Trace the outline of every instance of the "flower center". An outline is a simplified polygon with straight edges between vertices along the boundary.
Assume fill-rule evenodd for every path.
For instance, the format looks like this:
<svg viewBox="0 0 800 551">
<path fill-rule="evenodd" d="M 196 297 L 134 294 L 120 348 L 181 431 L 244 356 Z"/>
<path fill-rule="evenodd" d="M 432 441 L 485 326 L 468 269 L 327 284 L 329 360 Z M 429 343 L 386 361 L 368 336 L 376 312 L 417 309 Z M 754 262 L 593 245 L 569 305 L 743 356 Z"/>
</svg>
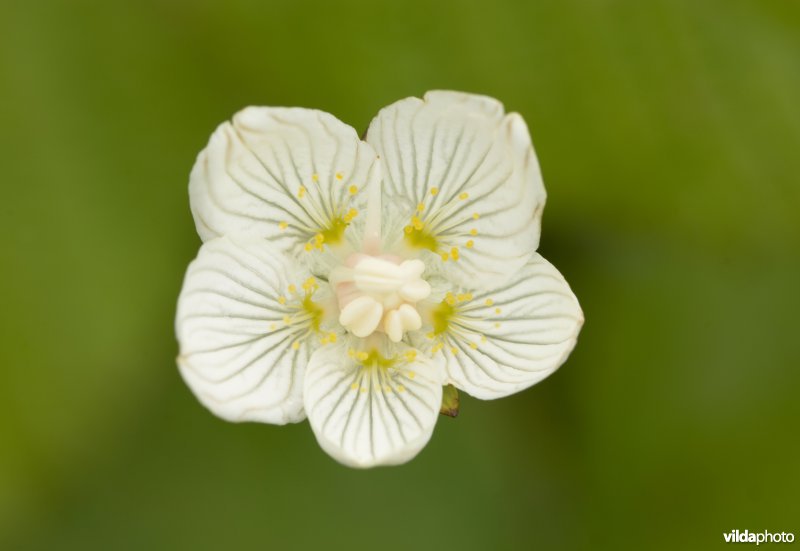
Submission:
<svg viewBox="0 0 800 551">
<path fill-rule="evenodd" d="M 426 267 L 421 260 L 407 260 L 391 255 L 372 255 L 357 253 L 350 255 L 342 266 L 337 267 L 331 274 L 330 281 L 336 292 L 340 310 L 339 322 L 356 337 L 366 337 L 377 331 L 383 332 L 394 342 L 399 342 L 406 331 L 418 330 L 423 324 L 415 304 L 431 294 L 431 287 L 421 276 Z"/>
</svg>

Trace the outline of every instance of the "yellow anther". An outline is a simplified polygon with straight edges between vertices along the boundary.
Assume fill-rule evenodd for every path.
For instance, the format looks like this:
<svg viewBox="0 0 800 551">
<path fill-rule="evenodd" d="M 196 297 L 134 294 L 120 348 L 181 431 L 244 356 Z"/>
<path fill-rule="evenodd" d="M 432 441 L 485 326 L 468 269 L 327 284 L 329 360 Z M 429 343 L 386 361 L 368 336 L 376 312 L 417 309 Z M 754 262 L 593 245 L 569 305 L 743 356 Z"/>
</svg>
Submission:
<svg viewBox="0 0 800 551">
<path fill-rule="evenodd" d="M 405 387 L 402 385 L 398 385 L 397 388 L 397 392 L 399 392 L 400 393 L 405 391 Z"/>
<path fill-rule="evenodd" d="M 358 383 L 354 383 L 350 385 L 351 390 L 357 390 L 359 387 Z"/>
<path fill-rule="evenodd" d="M 462 192 L 458 197 L 459 200 L 464 200 L 468 199 L 469 195 L 467 192 Z"/>
<path fill-rule="evenodd" d="M 413 226 L 416 230 L 422 230 L 424 226 L 424 224 L 422 220 L 418 217 L 417 216 L 413 216 L 411 220 L 411 222 Z"/>
<path fill-rule="evenodd" d="M 470 235 L 475 236 L 477 235 L 478 231 L 476 228 L 472 228 L 470 231 Z"/>
<path fill-rule="evenodd" d="M 442 259 L 445 262 L 449 260 L 449 254 L 445 252 L 444 252 L 440 255 Z"/>
<path fill-rule="evenodd" d="M 294 284 L 290 284 L 288 287 L 288 292 L 292 294 L 296 293 L 297 289 L 297 288 Z"/>
<path fill-rule="evenodd" d="M 356 353 L 356 358 L 360 361 L 364 361 L 368 359 L 369 355 L 366 351 L 360 351 Z"/>
<path fill-rule="evenodd" d="M 325 236 L 321 233 L 317 233 L 314 238 L 316 246 L 317 245 L 321 245 L 325 240 Z"/>
<path fill-rule="evenodd" d="M 442 342 L 439 342 L 432 347 L 431 352 L 434 353 L 434 354 L 439 352 L 443 347 L 444 346 Z"/>
<path fill-rule="evenodd" d="M 454 261 L 459 259 L 459 251 L 457 247 L 452 247 L 450 253 L 450 255 Z"/>
<path fill-rule="evenodd" d="M 457 296 L 457 300 L 460 302 L 464 302 L 469 300 L 468 295 L 469 294 L 463 293 L 459 293 Z"/>
<path fill-rule="evenodd" d="M 434 332 L 430 332 L 426 334 L 426 337 L 429 339 L 433 339 L 435 337 L 435 333 Z"/>
<path fill-rule="evenodd" d="M 288 223 L 284 221 L 284 222 L 279 223 L 279 229 L 282 230 L 286 230 L 288 226 Z"/>
<path fill-rule="evenodd" d="M 425 206 L 424 203 L 419 203 L 416 210 L 419 212 L 423 212 L 425 210 Z"/>
<path fill-rule="evenodd" d="M 407 377 L 410 379 L 414 379 L 416 374 L 415 373 L 414 371 L 410 371 L 407 373 Z"/>
<path fill-rule="evenodd" d="M 413 226 L 409 225 L 408 225 L 404 227 L 404 232 L 407 234 L 411 234 L 414 230 Z"/>
<path fill-rule="evenodd" d="M 306 243 L 304 246 L 304 250 L 307 252 L 311 252 L 313 249 L 313 245 L 310 243 Z"/>
<path fill-rule="evenodd" d="M 303 198 L 305 195 L 307 190 L 306 189 L 304 186 L 300 186 L 297 194 L 298 198 Z"/>
<path fill-rule="evenodd" d="M 318 174 L 314 173 L 313 175 L 312 173 L 312 179 L 314 182 L 318 182 L 319 178 Z"/>
<path fill-rule="evenodd" d="M 343 174 L 341 172 L 337 172 L 335 175 L 336 179 L 338 180 L 342 180 L 343 178 Z"/>
<path fill-rule="evenodd" d="M 466 248 L 472 248 L 474 245 L 474 241 L 472 240 L 468 240 L 466 243 Z"/>
<path fill-rule="evenodd" d="M 469 346 L 473 349 L 477 349 L 478 347 L 477 343 L 473 342 L 470 342 Z"/>
<path fill-rule="evenodd" d="M 474 220 L 478 220 L 480 218 L 480 214 L 478 213 L 474 213 L 472 216 L 472 217 Z"/>
<path fill-rule="evenodd" d="M 344 217 L 344 221 L 348 223 L 352 221 L 352 219 L 356 217 L 358 214 L 358 210 L 352 207 Z"/>
<path fill-rule="evenodd" d="M 500 314 L 502 310 L 500 309 L 502 308 L 495 308 L 495 314 Z"/>
<path fill-rule="evenodd" d="M 336 343 L 338 338 L 338 336 L 334 333 L 329 333 L 328 337 L 327 338 L 330 343 Z"/>
<path fill-rule="evenodd" d="M 286 299 L 284 296 L 280 296 L 278 299 L 278 302 L 282 305 L 286 304 Z"/>
<path fill-rule="evenodd" d="M 349 186 L 348 190 L 351 195 L 355 195 L 358 191 L 358 187 L 354 185 L 350 185 L 352 186 Z"/>
<path fill-rule="evenodd" d="M 488 306 L 492 306 L 494 303 L 493 299 L 489 298 L 485 300 L 485 305 Z"/>
<path fill-rule="evenodd" d="M 439 189 L 436 187 L 432 187 L 434 188 L 431 188 L 430 192 L 432 196 L 436 196 L 439 192 Z"/>
<path fill-rule="evenodd" d="M 300 348 L 300 344 L 298 341 L 294 341 L 291 346 L 293 350 L 297 350 Z"/>
<path fill-rule="evenodd" d="M 455 355 L 456 354 L 458 353 L 458 349 L 454 346 L 450 347 L 450 352 Z"/>
<path fill-rule="evenodd" d="M 405 353 L 405 356 L 408 361 L 413 361 L 416 359 L 417 353 L 415 350 L 410 350 Z"/>
<path fill-rule="evenodd" d="M 453 305 L 457 302 L 457 298 L 452 292 L 448 292 L 445 297 L 445 301 L 448 304 L 452 306 Z"/>
</svg>

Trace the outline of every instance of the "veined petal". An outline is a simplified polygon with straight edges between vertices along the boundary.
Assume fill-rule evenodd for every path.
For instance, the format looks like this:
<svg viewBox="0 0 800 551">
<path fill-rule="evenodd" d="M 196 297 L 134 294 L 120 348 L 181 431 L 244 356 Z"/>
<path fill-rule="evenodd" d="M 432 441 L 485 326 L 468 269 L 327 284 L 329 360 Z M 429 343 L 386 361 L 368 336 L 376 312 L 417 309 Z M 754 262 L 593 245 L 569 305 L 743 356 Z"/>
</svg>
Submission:
<svg viewBox="0 0 800 551">
<path fill-rule="evenodd" d="M 478 398 L 491 399 L 507 396 L 533 385 L 548 376 L 564 362 L 574 346 L 583 321 L 583 314 L 576 298 L 561 273 L 537 253 L 503 285 L 489 292 L 481 291 L 450 293 L 432 312 L 434 331 L 427 336 L 433 339 L 432 352 L 443 359 L 450 383 Z M 412 342 L 420 346 L 422 337 L 416 335 Z"/>
<path fill-rule="evenodd" d="M 316 301 L 320 288 L 317 282 L 264 239 L 251 236 L 230 235 L 206 242 L 188 269 L 178 303 L 176 330 L 180 344 L 179 369 L 186 382 L 202 403 L 216 415 L 231 421 L 258 421 L 276 424 L 301 421 L 304 417 L 302 398 L 303 375 L 311 353 L 320 343 L 318 332 L 322 309 Z"/>
<path fill-rule="evenodd" d="M 306 373 L 304 399 L 309 420 L 320 446 L 339 462 L 350 466 L 364 468 L 380 465 L 400 464 L 413 458 L 427 443 L 432 433 L 441 404 L 443 374 L 438 367 L 410 350 L 390 360 L 384 358 L 374 353 L 348 351 L 344 345 L 319 349 L 312 357 Z"/>
<path fill-rule="evenodd" d="M 406 214 L 405 241 L 408 246 L 429 249 L 446 262 L 446 270 L 452 280 L 462 285 L 486 285 L 506 278 L 525 263 L 538 246 L 542 210 L 545 202 L 545 191 L 527 127 L 521 117 L 514 113 L 505 115 L 501 104 L 492 98 L 455 92 L 434 91 L 425 94 L 424 99 L 406 98 L 382 109 L 370 125 L 366 139 L 382 157 L 385 195 L 391 198 L 409 198 L 411 207 Z M 385 202 L 400 207 L 404 202 L 388 198 Z"/>
<path fill-rule="evenodd" d="M 380 166 L 373 148 L 359 139 L 355 130 L 327 113 L 315 110 L 294 108 L 248 107 L 218 127 L 211 137 L 208 145 L 199 155 L 190 177 L 190 201 L 198 232 L 204 241 L 230 232 L 251 233 L 268 238 L 282 250 L 296 254 L 322 249 L 326 245 L 340 242 L 345 229 L 358 214 L 370 185 L 380 185 Z"/>
</svg>

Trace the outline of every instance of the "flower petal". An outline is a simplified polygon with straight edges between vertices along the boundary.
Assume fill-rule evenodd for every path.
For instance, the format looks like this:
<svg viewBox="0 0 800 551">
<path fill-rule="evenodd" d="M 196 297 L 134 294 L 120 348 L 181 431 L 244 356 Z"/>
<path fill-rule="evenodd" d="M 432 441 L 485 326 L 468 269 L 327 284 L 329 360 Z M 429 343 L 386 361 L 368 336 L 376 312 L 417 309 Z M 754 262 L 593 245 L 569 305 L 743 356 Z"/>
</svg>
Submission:
<svg viewBox="0 0 800 551">
<path fill-rule="evenodd" d="M 178 364 L 183 378 L 202 403 L 216 415 L 231 421 L 258 421 L 277 424 L 301 421 L 304 417 L 302 398 L 303 374 L 311 353 L 316 346 L 314 328 L 321 315 L 314 297 L 319 285 L 301 270 L 292 268 L 292 261 L 262 238 L 231 235 L 206 242 L 188 269 L 178 303 L 176 330 L 180 346 Z"/>
<path fill-rule="evenodd" d="M 203 240 L 234 232 L 248 232 L 269 238 L 281 249 L 295 253 L 318 249 L 341 240 L 343 231 L 358 212 L 358 208 L 366 199 L 367 187 L 380 184 L 380 166 L 373 148 L 360 140 L 354 130 L 326 112 L 297 108 L 248 107 L 235 115 L 232 121 L 221 124 L 211 137 L 208 145 L 199 155 L 191 174 L 189 187 L 192 211 L 198 232 Z"/>
<path fill-rule="evenodd" d="M 382 109 L 370 125 L 366 139 L 382 157 L 385 195 L 410 201 L 388 199 L 383 202 L 399 208 L 406 203 L 405 242 L 410 245 L 431 250 L 447 261 L 447 270 L 451 279 L 463 285 L 484 285 L 506 278 L 525 263 L 538 246 L 541 215 L 545 200 L 545 191 L 527 127 L 518 113 L 504 115 L 502 104 L 489 97 L 453 92 L 436 91 L 425 94 L 424 99 L 406 98 Z"/>
<path fill-rule="evenodd" d="M 360 360 L 351 351 L 349 355 L 344 345 L 319 349 L 312 357 L 306 374 L 304 399 L 309 421 L 321 447 L 339 462 L 350 466 L 364 468 L 379 465 L 400 464 L 413 458 L 429 440 L 437 418 L 441 402 L 443 374 L 429 360 L 417 357 L 415 351 L 410 351 L 387 364 L 385 360 L 377 361 L 373 354 Z"/>
<path fill-rule="evenodd" d="M 478 398 L 491 399 L 507 396 L 533 385 L 548 376 L 564 362 L 574 346 L 583 321 L 583 314 L 576 298 L 561 274 L 548 262 L 538 254 L 534 254 L 527 264 L 503 285 L 490 292 L 462 292 L 450 295 L 438 309 L 438 326 L 433 347 L 443 359 L 450 383 Z"/>
</svg>

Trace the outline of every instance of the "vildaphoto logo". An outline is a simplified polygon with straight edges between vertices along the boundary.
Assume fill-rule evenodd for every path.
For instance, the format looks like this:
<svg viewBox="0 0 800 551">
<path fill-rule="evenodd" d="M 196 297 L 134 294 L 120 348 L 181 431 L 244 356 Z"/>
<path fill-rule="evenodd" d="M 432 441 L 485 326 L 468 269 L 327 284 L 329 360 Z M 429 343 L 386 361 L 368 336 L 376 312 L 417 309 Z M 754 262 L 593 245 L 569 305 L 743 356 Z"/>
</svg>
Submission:
<svg viewBox="0 0 800 551">
<path fill-rule="evenodd" d="M 794 534 L 789 532 L 771 533 L 767 531 L 759 532 L 751 532 L 748 530 L 741 531 L 737 529 L 723 535 L 725 543 L 754 543 L 758 545 L 762 543 L 790 543 L 794 542 Z"/>
</svg>

